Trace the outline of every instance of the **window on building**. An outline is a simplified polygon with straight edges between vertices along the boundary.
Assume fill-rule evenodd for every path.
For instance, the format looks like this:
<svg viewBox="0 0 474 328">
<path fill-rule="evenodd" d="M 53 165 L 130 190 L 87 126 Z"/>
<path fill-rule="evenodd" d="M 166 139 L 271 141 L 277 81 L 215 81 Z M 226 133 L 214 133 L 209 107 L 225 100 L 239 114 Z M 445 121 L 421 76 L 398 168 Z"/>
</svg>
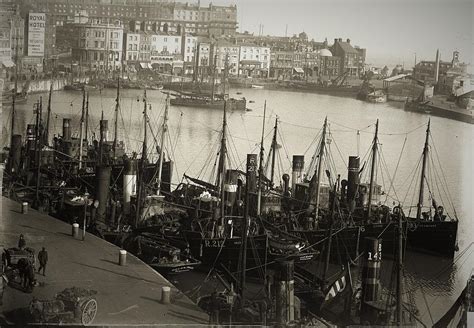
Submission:
<svg viewBox="0 0 474 328">
<path fill-rule="evenodd" d="M 134 44 L 133 46 L 133 50 L 135 50 L 136 52 L 137 48 L 137 44 Z"/>
</svg>

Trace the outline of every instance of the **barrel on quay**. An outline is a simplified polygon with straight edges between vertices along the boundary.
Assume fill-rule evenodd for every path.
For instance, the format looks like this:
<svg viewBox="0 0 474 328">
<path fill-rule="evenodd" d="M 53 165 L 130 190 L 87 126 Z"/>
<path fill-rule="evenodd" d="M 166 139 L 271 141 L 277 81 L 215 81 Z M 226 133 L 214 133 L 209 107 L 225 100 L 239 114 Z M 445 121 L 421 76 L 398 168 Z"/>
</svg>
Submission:
<svg viewBox="0 0 474 328">
<path fill-rule="evenodd" d="M 25 236 L 26 247 L 33 248 L 37 253 L 44 246 L 49 256 L 45 276 L 36 272 L 36 285 L 31 293 L 25 293 L 16 281 L 11 281 L 3 296 L 3 305 L 0 309 L 0 326 L 4 323 L 22 326 L 33 321 L 24 315 L 30 312 L 28 308 L 33 298 L 42 301 L 55 300 L 55 295 L 68 288 L 76 287 L 96 291 L 97 312 L 92 325 L 107 325 L 120 324 L 124 326 L 158 324 L 173 324 L 183 326 L 208 324 L 208 315 L 159 274 L 144 263 L 130 254 L 127 254 L 126 265 L 120 266 L 118 260 L 119 248 L 88 233 L 84 240 L 72 238 L 70 225 L 33 210 L 25 214 L 21 214 L 21 204 L 2 197 L 2 213 L 0 217 L 0 247 L 4 249 L 16 247 L 21 233 Z M 169 302 L 162 302 L 163 287 L 170 288 Z"/>
</svg>

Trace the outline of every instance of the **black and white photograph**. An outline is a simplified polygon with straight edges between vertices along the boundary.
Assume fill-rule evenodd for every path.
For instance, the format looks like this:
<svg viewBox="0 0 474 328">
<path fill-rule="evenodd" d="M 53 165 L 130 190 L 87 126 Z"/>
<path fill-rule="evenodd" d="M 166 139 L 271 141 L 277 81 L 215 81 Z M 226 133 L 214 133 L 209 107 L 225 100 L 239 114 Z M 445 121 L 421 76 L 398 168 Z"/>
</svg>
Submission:
<svg viewBox="0 0 474 328">
<path fill-rule="evenodd" d="M 0 328 L 7 327 L 408 327 L 474 328 L 474 1 L 463 0 L 0 0 Z"/>
</svg>

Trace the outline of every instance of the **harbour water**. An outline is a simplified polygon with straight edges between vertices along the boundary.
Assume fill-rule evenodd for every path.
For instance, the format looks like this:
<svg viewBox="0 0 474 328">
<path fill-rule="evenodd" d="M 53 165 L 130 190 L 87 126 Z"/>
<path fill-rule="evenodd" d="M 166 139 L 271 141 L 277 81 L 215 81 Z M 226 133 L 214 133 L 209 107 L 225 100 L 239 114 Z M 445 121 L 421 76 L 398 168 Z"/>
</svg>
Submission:
<svg viewBox="0 0 474 328">
<path fill-rule="evenodd" d="M 338 173 L 345 179 L 347 173 L 347 160 L 349 155 L 360 155 L 363 161 L 372 142 L 376 119 L 380 119 L 379 140 L 383 156 L 380 162 L 386 167 L 377 178 L 385 191 L 390 190 L 390 198 L 381 197 L 389 205 L 400 202 L 406 207 L 416 204 L 416 194 L 414 190 L 419 178 L 412 182 L 410 177 L 420 160 L 429 115 L 407 112 L 400 105 L 384 104 L 372 104 L 349 98 L 341 98 L 324 95 L 252 89 L 232 89 L 231 96 L 239 97 L 235 93 L 240 91 L 247 100 L 247 105 L 252 111 L 228 113 L 228 121 L 230 137 L 229 147 L 232 166 L 244 169 L 246 153 L 259 153 L 264 105 L 266 99 L 265 146 L 269 150 L 275 117 L 279 117 L 279 132 L 280 156 L 276 171 L 279 176 L 290 169 L 292 155 L 305 155 L 305 164 L 309 163 L 316 149 L 316 138 L 327 116 L 330 128 L 330 147 Z M 458 235 L 459 252 L 453 261 L 424 255 L 408 253 L 406 257 L 407 288 L 414 291 L 421 318 L 428 325 L 442 316 L 463 289 L 474 265 L 474 239 L 473 204 L 472 200 L 474 179 L 472 174 L 474 141 L 472 125 L 442 118 L 431 117 L 431 133 L 435 144 L 430 149 L 435 163 L 437 154 L 443 170 L 437 172 L 445 178 L 460 223 Z M 222 123 L 222 112 L 217 110 L 170 107 L 169 124 L 170 136 L 165 150 L 175 162 L 174 182 L 179 183 L 183 174 L 208 179 L 218 151 L 217 144 Z M 118 138 L 124 141 L 128 152 L 140 152 L 143 133 L 143 90 L 122 90 Z M 53 93 L 51 125 L 55 134 L 61 134 L 62 118 L 71 118 L 77 137 L 82 103 L 82 93 L 62 91 Z M 113 121 L 116 91 L 112 89 L 90 90 L 90 131 L 98 132 L 98 123 L 102 113 L 109 122 L 109 139 L 113 138 Z M 47 104 L 47 94 L 31 94 L 27 103 L 20 105 L 15 122 L 15 132 L 24 134 L 27 124 L 34 123 L 33 104 L 42 95 L 44 111 Z M 147 91 L 148 102 L 152 105 L 148 112 L 153 133 L 157 137 L 166 97 L 161 91 Z M 9 108 L 4 107 L 3 113 L 1 146 L 6 146 L 10 132 Z M 450 213 L 454 214 L 449 205 L 443 204 Z M 433 189 L 435 198 L 439 190 Z M 392 187 L 390 180 L 395 175 Z M 202 169 L 207 164 L 210 168 Z"/>
</svg>

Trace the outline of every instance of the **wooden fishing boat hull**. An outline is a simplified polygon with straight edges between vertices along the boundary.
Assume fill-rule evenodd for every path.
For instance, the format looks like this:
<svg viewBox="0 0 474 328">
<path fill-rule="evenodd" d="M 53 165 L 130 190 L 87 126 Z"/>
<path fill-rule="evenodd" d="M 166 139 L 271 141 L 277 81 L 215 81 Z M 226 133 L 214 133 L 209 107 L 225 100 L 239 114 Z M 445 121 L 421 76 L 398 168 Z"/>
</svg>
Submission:
<svg viewBox="0 0 474 328">
<path fill-rule="evenodd" d="M 193 107 L 203 108 L 216 109 L 223 110 L 224 108 L 225 101 L 221 99 L 216 100 L 206 99 L 200 99 L 179 97 L 170 100 L 170 104 L 174 106 Z M 226 109 L 231 111 L 238 110 L 246 110 L 246 99 L 232 99 L 234 98 L 227 100 Z"/>
<path fill-rule="evenodd" d="M 427 221 L 411 219 L 403 223 L 403 228 L 407 233 L 406 246 L 408 250 L 440 256 L 448 258 L 453 258 L 457 249 L 457 237 L 458 221 Z M 337 233 L 337 238 L 333 239 L 331 250 L 332 258 L 340 257 L 354 260 L 363 250 L 363 241 L 365 237 L 382 238 L 383 248 L 384 252 L 388 255 L 393 253 L 398 241 L 397 236 L 394 230 L 398 229 L 396 223 L 375 223 L 365 225 L 346 227 L 339 231 L 334 228 L 333 233 Z M 321 242 L 328 236 L 328 232 L 325 228 L 312 231 L 308 230 L 293 232 L 305 236 L 310 244 L 315 246 L 316 249 L 321 250 L 325 247 L 325 242 Z"/>
<path fill-rule="evenodd" d="M 178 274 L 191 271 L 196 267 L 200 265 L 202 262 L 189 255 L 181 253 L 180 249 L 172 245 L 160 236 L 151 233 L 135 234 L 132 233 L 123 240 L 123 248 L 135 255 L 154 269 L 164 275 L 169 275 Z"/>
<path fill-rule="evenodd" d="M 182 231 L 184 238 L 189 245 L 190 251 L 192 255 L 202 261 L 203 264 L 211 266 L 218 264 L 224 264 L 229 270 L 237 270 L 239 264 L 239 260 L 242 244 L 242 238 L 238 237 L 226 238 L 206 238 L 202 236 L 200 232 L 192 231 Z M 247 268 L 252 272 L 251 268 L 262 268 L 265 264 L 280 258 L 291 259 L 298 263 L 311 261 L 317 256 L 317 252 L 310 251 L 298 252 L 279 252 L 276 248 L 271 246 L 267 235 L 263 234 L 261 235 L 249 236 L 248 240 L 247 257 Z"/>
<path fill-rule="evenodd" d="M 171 275 L 175 275 L 191 271 L 197 267 L 202 263 L 199 261 L 181 261 L 177 263 L 147 263 L 149 266 L 163 275 L 167 276 Z"/>
</svg>

